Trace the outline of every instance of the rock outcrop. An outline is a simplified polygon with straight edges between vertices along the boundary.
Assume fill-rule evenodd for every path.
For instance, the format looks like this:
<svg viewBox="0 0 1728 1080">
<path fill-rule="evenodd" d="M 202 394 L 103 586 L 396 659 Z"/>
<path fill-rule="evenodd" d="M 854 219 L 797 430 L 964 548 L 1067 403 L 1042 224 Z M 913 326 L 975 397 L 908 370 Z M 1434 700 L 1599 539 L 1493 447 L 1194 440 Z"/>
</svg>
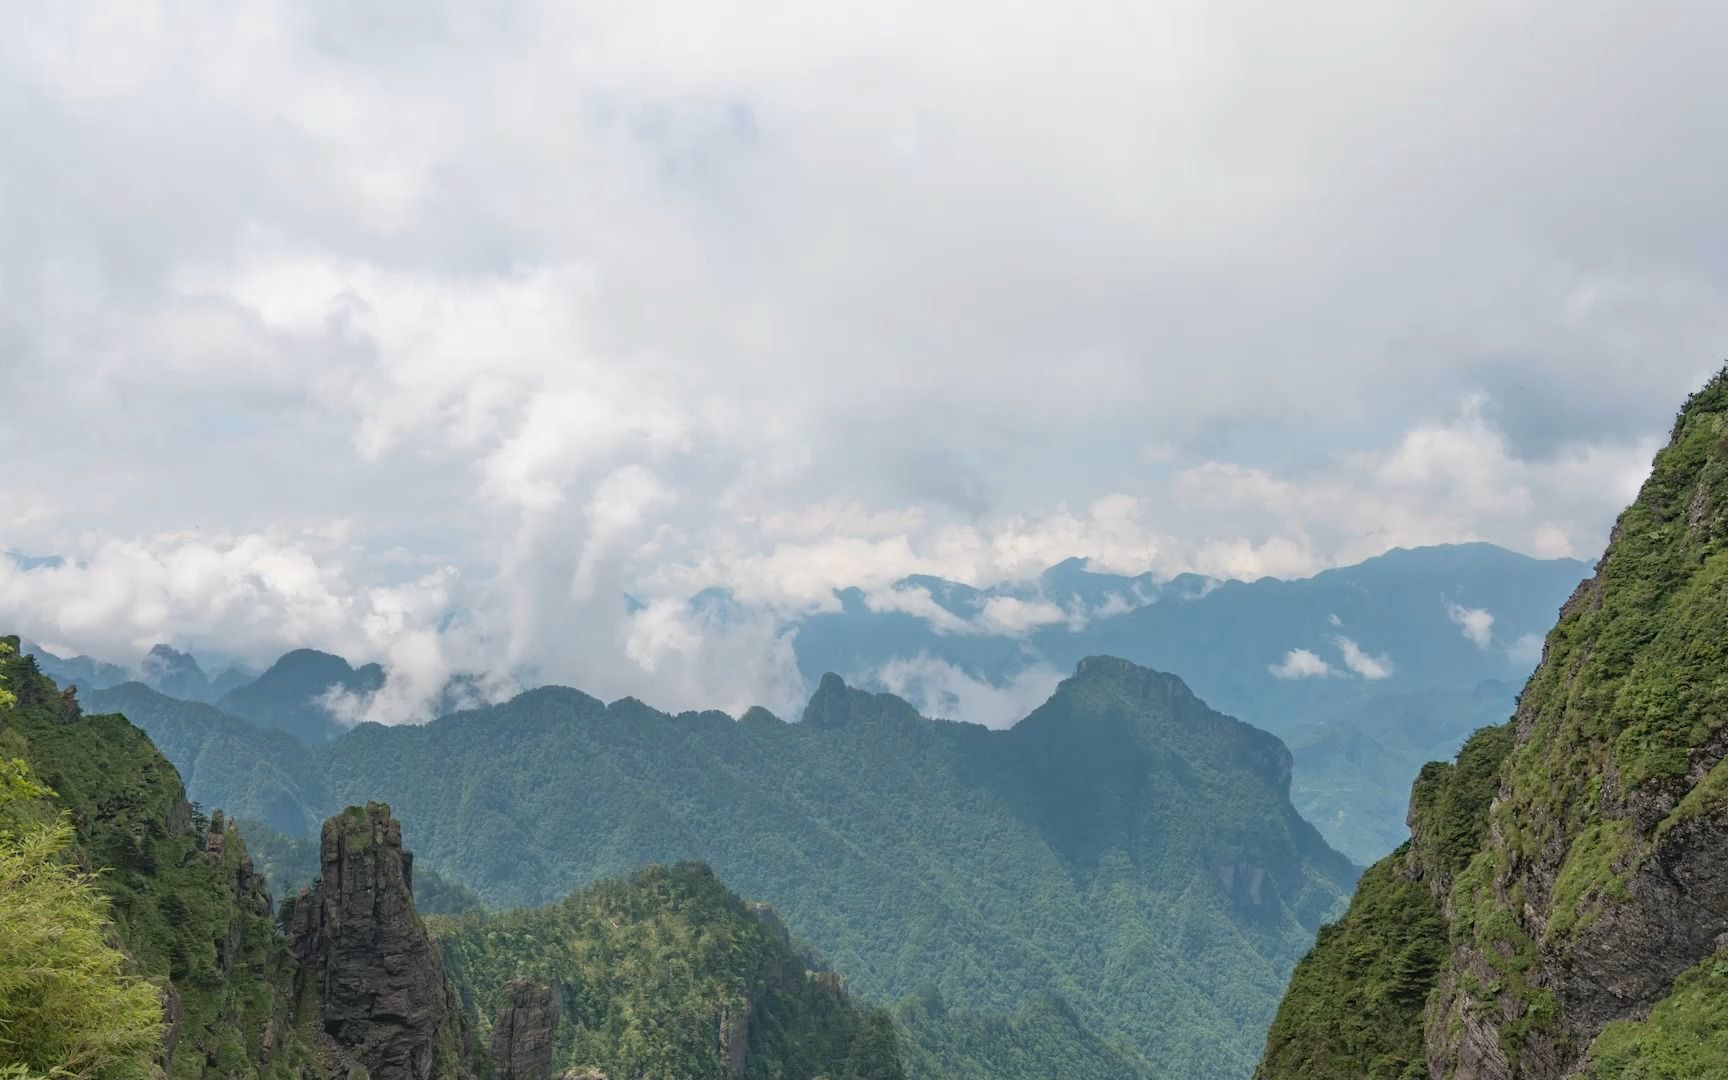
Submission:
<svg viewBox="0 0 1728 1080">
<path fill-rule="evenodd" d="M 551 1080 L 553 1072 L 553 1055 L 559 1011 L 559 998 L 554 988 L 528 979 L 516 979 L 506 984 L 501 992 L 491 1045 L 495 1080 Z"/>
<path fill-rule="evenodd" d="M 385 804 L 369 803 L 365 808 L 352 807 L 324 823 L 321 838 L 321 879 L 297 898 L 287 920 L 290 945 L 301 965 L 301 976 L 318 995 L 323 1029 L 336 1045 L 361 1062 L 372 1080 L 429 1080 L 465 1075 L 466 1026 L 437 949 L 415 911 L 412 896 L 412 855 L 402 848 L 400 825 Z"/>
</svg>

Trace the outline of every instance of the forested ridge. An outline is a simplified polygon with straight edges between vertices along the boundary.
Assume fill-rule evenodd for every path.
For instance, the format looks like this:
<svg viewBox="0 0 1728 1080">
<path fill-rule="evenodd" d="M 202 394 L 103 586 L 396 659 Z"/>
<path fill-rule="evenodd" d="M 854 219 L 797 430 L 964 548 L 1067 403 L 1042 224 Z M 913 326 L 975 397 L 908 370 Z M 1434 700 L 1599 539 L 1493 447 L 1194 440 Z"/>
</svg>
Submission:
<svg viewBox="0 0 1728 1080">
<path fill-rule="evenodd" d="M 414 878 L 435 908 L 473 912 L 473 894 L 413 869 L 389 806 L 350 807 L 325 822 L 319 842 L 269 836 L 265 857 L 280 880 L 301 884 L 279 912 L 233 818 L 186 802 L 178 774 L 142 731 L 120 715 L 91 715 L 38 671 L 13 638 L 0 640 L 0 1071 L 7 1080 L 146 1080 L 150 1077 L 301 1080 L 493 1080 L 498 1046 L 486 1044 L 498 981 L 546 972 L 546 952 L 500 953 L 500 929 L 586 910 L 589 918 L 562 922 L 569 966 L 555 972 L 561 983 L 582 988 L 566 1014 L 586 1065 L 604 1065 L 606 1079 L 902 1080 L 897 1034 L 889 1015 L 854 1004 L 839 974 L 811 975 L 787 938 L 699 866 L 647 870 L 628 882 L 606 883 L 546 911 L 452 917 L 445 925 L 453 973 L 478 982 L 447 986 L 414 904 Z M 735 1049 L 721 1035 L 729 1016 L 751 1035 Z M 466 1003 L 470 1019 L 435 1007 L 441 997 Z"/>
<path fill-rule="evenodd" d="M 455 713 L 423 726 L 362 726 L 321 747 L 278 756 L 264 740 L 135 685 L 111 691 L 201 777 L 201 797 L 288 833 L 338 806 L 375 796 L 391 803 L 425 863 L 500 908 L 554 901 L 574 889 L 656 864 L 702 861 L 741 894 L 769 902 L 869 1000 L 890 1004 L 932 987 L 959 1013 L 1010 1016 L 1047 993 L 1065 999 L 1093 1038 L 1194 1080 L 1248 1073 L 1289 971 L 1320 923 L 1338 912 L 1357 872 L 1290 806 L 1290 754 L 1276 738 L 1207 708 L 1178 678 L 1101 656 L 1083 662 L 1048 701 L 1008 731 L 924 718 L 902 700 L 825 678 L 795 724 L 755 710 L 737 719 L 718 713 L 664 714 L 632 698 L 606 704 L 570 688 L 544 687 L 492 708 Z"/>
</svg>

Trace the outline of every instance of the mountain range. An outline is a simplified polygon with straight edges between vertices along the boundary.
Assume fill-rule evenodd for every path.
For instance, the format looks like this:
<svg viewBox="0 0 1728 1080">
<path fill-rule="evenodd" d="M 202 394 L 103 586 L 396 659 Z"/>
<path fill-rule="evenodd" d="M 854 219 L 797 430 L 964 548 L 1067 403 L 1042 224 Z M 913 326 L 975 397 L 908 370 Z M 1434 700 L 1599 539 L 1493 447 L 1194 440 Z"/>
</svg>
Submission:
<svg viewBox="0 0 1728 1080">
<path fill-rule="evenodd" d="M 319 746 L 132 683 L 86 696 L 90 708 L 123 712 L 152 736 L 187 777 L 194 799 L 296 838 L 343 805 L 379 798 L 401 814 L 407 839 L 438 872 L 500 907 L 545 904 L 575 889 L 655 863 L 705 862 L 732 888 L 771 903 L 867 997 L 883 1003 L 934 990 L 956 1016 L 1006 1017 L 1054 992 L 1094 1040 L 1184 1077 L 1240 1077 L 1251 1065 L 1279 988 L 1321 921 L 1335 913 L 1358 873 L 1290 805 L 1290 755 L 1277 738 L 1211 710 L 1178 679 L 1111 658 L 1089 658 L 1037 709 L 1008 730 L 925 718 L 896 696 L 866 692 L 826 675 L 796 724 L 757 709 L 737 720 L 717 712 L 670 716 L 629 698 L 608 705 L 572 689 L 550 687 L 417 726 L 363 725 Z"/>
<path fill-rule="evenodd" d="M 771 910 L 745 904 L 701 866 L 648 868 L 538 911 L 423 919 L 415 902 L 425 885 L 390 807 L 374 802 L 344 808 L 320 825 L 312 879 L 277 908 L 235 822 L 218 812 L 205 817 L 185 800 L 179 777 L 142 732 L 121 716 L 88 714 L 16 652 L 16 639 L 0 639 L 0 946 L 0 1074 L 15 1078 L 88 1077 L 92 1080 L 357 1080 L 603 1080 L 677 1076 L 702 1080 L 904 1080 L 895 1024 L 885 1011 L 856 1004 L 839 973 L 809 966 Z"/>
<path fill-rule="evenodd" d="M 796 723 L 765 712 L 664 714 L 633 698 L 605 703 L 568 687 L 543 687 L 417 725 L 331 728 L 327 695 L 376 691 L 385 673 L 305 651 L 218 693 L 189 656 L 153 649 L 134 680 L 80 694 L 56 687 L 12 639 L 0 643 L 0 857 L 40 918 L 42 895 L 84 910 L 66 947 L 109 951 L 77 977 L 131 1029 L 109 1052 L 130 1062 L 155 1040 L 170 1075 L 435 1080 L 616 1080 L 671 1076 L 737 1080 L 1028 1080 L 1075 1075 L 1115 1080 L 1493 1080 L 1671 1080 L 1728 1075 L 1728 681 L 1728 371 L 1691 399 L 1599 564 L 1565 601 L 1507 721 L 1504 678 L 1437 686 L 1438 675 L 1516 662 L 1526 634 L 1493 660 L 1511 602 L 1442 591 L 1442 615 L 1478 661 L 1398 660 L 1376 620 L 1410 620 L 1452 560 L 1518 573 L 1492 548 L 1399 553 L 1327 579 L 1225 586 L 1129 579 L 1145 603 L 1104 620 L 1138 619 L 1137 647 L 1166 649 L 1225 682 L 1232 663 L 1204 653 L 1298 642 L 1224 691 L 1246 704 L 1288 682 L 1299 722 L 1275 724 L 1297 744 L 1210 707 L 1183 679 L 1113 655 L 1082 656 L 1045 702 L 1006 727 L 928 718 L 902 698 L 823 673 Z M 1294 771 L 1306 761 L 1311 806 L 1338 805 L 1334 829 L 1384 790 L 1362 780 L 1444 752 L 1477 720 L 1452 761 L 1420 765 L 1408 798 L 1408 839 L 1364 872 L 1328 843 L 1291 800 Z M 87 1015 L 56 1035 L 43 1010 L 71 1000 L 36 967 L 0 987 L 0 1001 L 39 1048 L 83 1037 Z M 1178 609 L 1230 601 L 1187 623 L 1219 633 L 1257 611 L 1257 633 L 1166 640 Z M 925 580 L 918 586 L 951 613 L 1010 610 Z M 267 876 L 292 894 L 274 920 Z M 1116 593 L 1079 578 L 1102 608 Z M 1310 622 L 1326 643 L 1290 635 Z M 255 860 L 235 822 L 258 836 Z"/>
<path fill-rule="evenodd" d="M 952 680 L 1004 687 L 1019 680 L 1042 696 L 1084 656 L 1104 653 L 1181 675 L 1209 704 L 1283 737 L 1295 753 L 1293 800 L 1334 846 L 1366 864 L 1402 841 L 1407 787 L 1424 761 L 1450 755 L 1472 729 L 1510 716 L 1517 685 L 1532 668 L 1541 631 L 1589 567 L 1573 560 L 1537 560 L 1483 543 L 1401 550 L 1305 579 L 1220 582 L 1187 574 L 1168 581 L 1095 572 L 1080 558 L 1055 565 L 1033 582 L 979 589 L 934 577 L 907 577 L 885 591 L 839 590 L 833 611 L 803 615 L 791 625 L 799 665 L 812 688 L 829 670 L 864 688 L 896 691 L 932 716 L 960 710 Z M 132 669 L 86 657 L 64 658 L 27 643 L 48 675 L 89 692 L 136 681 L 177 699 L 213 704 L 229 715 L 318 744 L 344 731 L 327 706 L 330 694 L 364 698 L 387 678 L 381 668 L 306 649 L 290 652 L 257 676 L 232 666 L 210 679 L 186 653 L 161 644 Z M 444 712 L 473 697 L 455 685 L 437 709 Z M 695 603 L 729 605 L 727 594 L 710 590 Z M 1002 727 L 1017 716 L 966 716 Z"/>
</svg>

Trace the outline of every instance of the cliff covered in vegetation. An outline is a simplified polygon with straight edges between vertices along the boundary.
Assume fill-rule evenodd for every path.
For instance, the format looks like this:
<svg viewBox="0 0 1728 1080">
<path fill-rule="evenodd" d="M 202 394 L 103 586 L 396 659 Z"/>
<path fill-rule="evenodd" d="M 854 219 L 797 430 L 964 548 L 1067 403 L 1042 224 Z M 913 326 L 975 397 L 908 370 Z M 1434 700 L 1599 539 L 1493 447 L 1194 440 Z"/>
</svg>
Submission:
<svg viewBox="0 0 1728 1080">
<path fill-rule="evenodd" d="M 1298 969 L 1274 1026 L 1259 1075 L 1265 1080 L 1446 1077 L 1468 1080 L 1614 1079 L 1721 1076 L 1728 1066 L 1728 806 L 1728 375 L 1726 371 L 1688 401 L 1638 498 L 1622 515 L 1596 573 L 1565 605 L 1511 722 L 1472 738 L 1454 766 L 1430 766 L 1412 792 L 1410 844 L 1368 871 L 1345 919 L 1327 930 Z"/>
<path fill-rule="evenodd" d="M 274 838 L 286 875 L 317 876 L 276 912 L 265 880 L 231 818 L 216 810 L 207 818 L 185 799 L 179 776 L 141 730 L 119 715 L 85 715 L 73 693 L 63 693 L 6 639 L 0 653 L 0 1074 L 8 1080 L 139 1080 L 164 1074 L 175 1080 L 472 1080 L 551 1080 L 536 1049 L 532 1009 L 506 1013 L 505 1038 L 489 1005 L 527 978 L 547 973 L 562 996 L 571 1046 L 607 1080 L 651 1078 L 902 1080 L 895 1031 L 887 1014 L 853 1005 L 840 975 L 808 972 L 776 919 L 748 908 L 702 867 L 647 871 L 628 882 L 603 885 L 551 908 L 495 917 L 477 914 L 445 924 L 446 941 L 435 943 L 416 907 L 414 862 L 388 805 L 352 806 L 325 821 L 315 851 Z M 545 935 L 532 949 L 511 948 L 534 926 Z M 473 907 L 452 889 L 453 909 Z"/>
</svg>

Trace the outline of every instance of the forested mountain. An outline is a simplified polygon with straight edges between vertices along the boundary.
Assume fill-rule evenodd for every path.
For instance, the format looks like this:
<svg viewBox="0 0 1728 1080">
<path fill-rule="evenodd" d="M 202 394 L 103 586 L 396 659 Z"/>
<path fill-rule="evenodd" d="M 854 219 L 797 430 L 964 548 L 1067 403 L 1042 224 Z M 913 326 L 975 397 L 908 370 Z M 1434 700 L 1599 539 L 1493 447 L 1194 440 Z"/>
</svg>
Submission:
<svg viewBox="0 0 1728 1080">
<path fill-rule="evenodd" d="M 475 913 L 432 921 L 443 957 L 476 1029 L 501 1058 L 510 1056 L 510 1043 L 548 1054 L 552 1071 L 596 1069 L 608 1077 L 750 1080 L 824 1076 L 836 1080 L 903 1080 L 893 1021 L 885 1011 L 855 1006 L 839 973 L 810 970 L 772 909 L 742 902 L 700 864 L 644 869 L 624 880 L 601 883 L 549 906 L 500 914 Z"/>
<path fill-rule="evenodd" d="M 889 1002 L 932 986 L 959 1012 L 1010 1014 L 1051 990 L 1065 997 L 1090 1030 L 1180 1077 L 1238 1077 L 1247 1072 L 1290 967 L 1354 883 L 1355 869 L 1300 818 L 1288 800 L 1290 756 L 1276 738 L 1210 710 L 1178 679 L 1104 657 L 1084 661 L 1049 701 L 1008 731 L 923 718 L 899 698 L 860 691 L 828 676 L 794 725 L 757 710 L 738 720 L 716 713 L 669 716 L 631 699 L 607 705 L 571 689 L 547 688 L 418 727 L 361 726 L 323 747 L 280 753 L 274 734 L 187 709 L 137 687 L 98 700 L 130 709 L 198 777 L 197 798 L 282 830 L 368 796 L 390 800 L 429 863 L 498 906 L 544 903 L 575 887 L 631 873 L 646 863 L 705 862 L 741 893 L 771 902 L 869 998 Z"/>
<path fill-rule="evenodd" d="M 19 1080 L 54 1077 L 129 1080 L 151 1077 L 418 1080 L 551 1080 L 553 1072 L 520 1069 L 532 1056 L 534 1035 L 490 1012 L 503 981 L 548 973 L 560 989 L 574 1062 L 605 1065 L 607 1079 L 901 1080 L 893 1021 L 853 1003 L 839 974 L 810 975 L 777 924 L 747 907 L 701 867 L 646 871 L 627 883 L 604 884 L 547 911 L 462 918 L 445 924 L 445 949 L 436 948 L 417 911 L 414 863 L 387 805 L 350 806 L 324 823 L 317 843 L 290 843 L 278 854 L 307 885 L 283 902 L 278 927 L 270 894 L 232 820 L 217 812 L 206 819 L 184 799 L 179 777 L 142 732 L 119 715 L 87 715 L 8 640 L 0 641 L 0 1075 Z M 556 947 L 512 950 L 532 927 L 556 927 Z"/>
<path fill-rule="evenodd" d="M 1106 654 L 1178 674 L 1212 706 L 1285 738 L 1297 755 L 1292 798 L 1335 847 L 1366 863 L 1401 841 L 1407 790 L 1423 760 L 1452 754 L 1471 729 L 1510 716 L 1514 688 L 1534 666 L 1536 642 L 1589 567 L 1571 559 L 1540 560 L 1478 543 L 1393 551 L 1357 564 L 1294 580 L 1212 581 L 1188 575 L 1165 582 L 1091 572 L 1079 559 L 1059 564 L 1033 583 L 980 590 L 935 578 L 909 577 L 885 592 L 840 591 L 836 611 L 801 618 L 795 645 L 800 666 L 809 680 L 830 669 L 867 688 L 899 684 L 939 716 L 949 707 L 941 679 L 923 685 L 895 663 L 934 657 L 970 677 L 1001 685 L 1036 667 L 1067 669 L 1085 655 Z"/>
<path fill-rule="evenodd" d="M 901 1049 L 910 1076 L 944 1080 L 1050 1080 L 1054 1077 L 1083 1077 L 1087 1080 L 1152 1080 L 1161 1074 L 1131 1052 L 1097 1037 L 1067 1001 L 1052 993 L 1039 995 L 1012 1014 L 983 1014 L 950 1008 L 936 990 L 929 989 L 903 1001 L 894 1012 L 902 1032 Z"/>
<path fill-rule="evenodd" d="M 1178 674 L 1215 707 L 1283 737 L 1295 752 L 1292 799 L 1335 848 L 1369 863 L 1401 842 L 1407 789 L 1423 761 L 1452 754 L 1469 731 L 1510 716 L 1516 686 L 1532 668 L 1539 636 L 1588 567 L 1572 560 L 1537 560 L 1482 543 L 1396 551 L 1306 579 L 1221 582 L 1186 574 L 1168 581 L 1100 573 L 1074 558 L 1052 567 L 1036 580 L 981 589 L 929 576 L 910 576 L 886 590 L 840 589 L 834 611 L 797 616 L 788 623 L 800 667 L 812 687 L 829 670 L 866 689 L 898 689 L 932 715 L 950 715 L 958 703 L 944 681 L 919 675 L 931 663 L 951 666 L 957 677 L 1004 684 L 1035 670 L 1055 677 L 1087 655 L 1109 654 Z M 85 658 L 66 660 L 38 651 L 45 671 L 88 692 L 136 681 L 175 698 L 216 702 L 223 711 L 316 743 L 340 732 L 324 702 L 332 691 L 362 696 L 383 682 L 383 671 L 310 650 L 291 652 L 256 679 L 229 670 L 198 692 L 203 675 L 187 655 L 159 645 L 135 673 Z M 458 679 L 436 708 L 451 712 L 475 696 Z M 699 605 L 730 605 L 727 594 L 712 590 L 693 601 Z M 249 813 L 292 833 L 290 820 Z M 998 727 L 1016 716 L 982 717 Z"/>
<path fill-rule="evenodd" d="M 1656 1080 L 1728 1075 L 1728 714 L 1728 382 L 1726 371 L 1688 401 L 1636 502 L 1622 514 L 1597 572 L 1567 601 L 1511 722 L 1476 734 L 1453 764 L 1425 768 L 1411 796 L 1411 840 L 1366 873 L 1344 920 L 1327 929 L 1299 967 L 1277 1017 L 1258 1076 L 1265 1080 L 1449 1077 L 1474 1080 Z"/>
<path fill-rule="evenodd" d="M 1573 559 L 1539 560 L 1482 542 L 1391 551 L 1358 564 L 1291 580 L 1213 581 L 1186 575 L 1165 583 L 1089 572 L 1070 559 L 1032 583 L 981 590 L 931 577 L 908 577 L 884 592 L 840 590 L 838 610 L 802 618 L 795 643 L 800 667 L 812 683 L 826 670 L 863 684 L 894 660 L 925 655 L 947 659 L 970 674 L 999 683 L 1035 664 L 1067 669 L 1086 655 L 1106 654 L 1182 675 L 1200 696 L 1226 712 L 1278 734 L 1299 725 L 1332 719 L 1341 710 L 1385 694 L 1442 688 L 1469 691 L 1484 680 L 1517 680 L 1527 676 L 1536 659 L 1532 648 L 1589 566 Z M 1311 652 L 1320 666 L 1275 671 L 1297 649 Z"/>
<path fill-rule="evenodd" d="M 384 683 L 384 670 L 375 663 L 356 668 L 340 657 L 307 648 L 286 654 L 259 677 L 224 694 L 217 703 L 223 711 L 262 727 L 284 731 L 308 742 L 321 742 L 340 730 L 328 706 L 327 696 L 334 692 L 363 695 L 377 691 Z"/>
<path fill-rule="evenodd" d="M 144 1058 L 107 1064 L 98 1076 L 146 1076 L 150 1059 L 164 1060 L 172 1077 L 317 1075 L 315 1037 L 296 1023 L 295 964 L 285 942 L 272 926 L 270 899 L 238 840 L 231 839 L 220 822 L 199 820 L 184 798 L 179 778 L 142 732 L 119 716 L 86 715 L 37 670 L 33 659 L 0 656 L 0 678 L 16 703 L 0 709 L 0 759 L 9 759 L 47 789 L 35 798 L 48 818 L 63 812 L 74 827 L 75 863 L 104 870 L 92 883 L 103 898 L 127 960 L 110 981 L 148 979 L 157 1008 L 151 1022 L 151 1049 Z M 53 999 L 25 978 L 21 996 L 10 978 L 0 979 L 0 1010 L 12 1027 L 31 996 Z M 29 1049 L 0 1035 L 0 1065 L 22 1063 L 31 1075 L 45 1075 L 62 1061 L 34 1061 Z M 60 1024 L 75 1023 L 98 990 L 86 985 L 59 1015 Z M 20 844 L 19 833 L 6 832 L 0 846 Z"/>
</svg>

